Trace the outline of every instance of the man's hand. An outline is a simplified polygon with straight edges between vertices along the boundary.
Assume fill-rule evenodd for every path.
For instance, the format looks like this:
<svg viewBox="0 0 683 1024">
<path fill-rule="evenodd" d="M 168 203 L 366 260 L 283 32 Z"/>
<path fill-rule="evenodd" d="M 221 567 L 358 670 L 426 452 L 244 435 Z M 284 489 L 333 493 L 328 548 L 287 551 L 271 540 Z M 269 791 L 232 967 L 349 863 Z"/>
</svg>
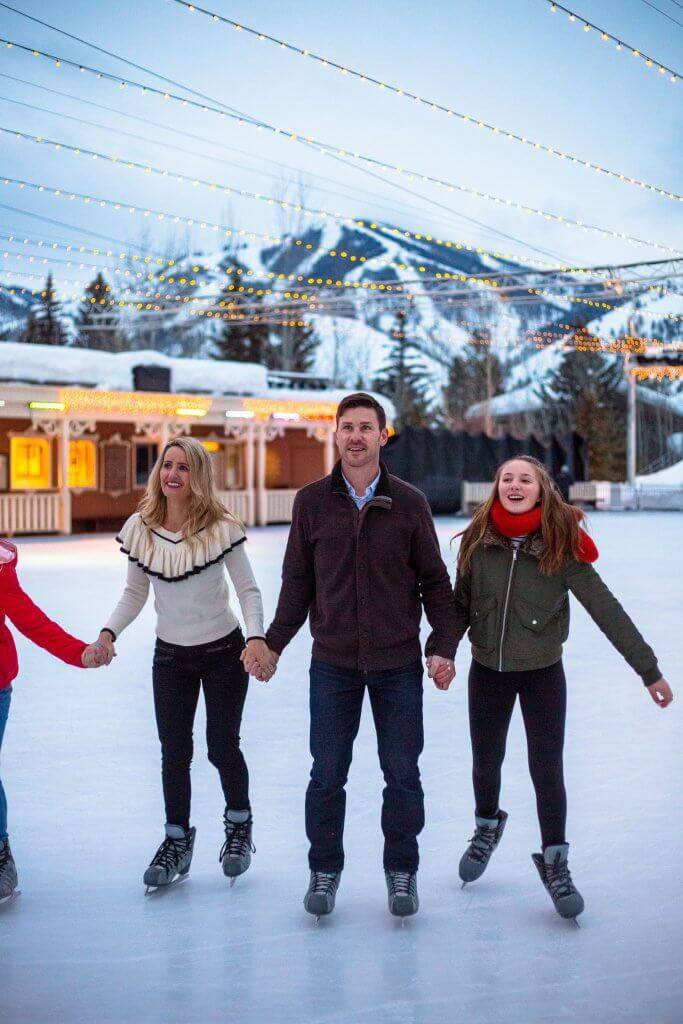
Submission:
<svg viewBox="0 0 683 1024">
<path fill-rule="evenodd" d="M 256 638 L 248 641 L 240 656 L 245 668 L 248 673 L 261 681 L 267 681 L 271 679 L 276 670 L 279 659 L 278 655 L 269 649 L 264 639 Z"/>
<path fill-rule="evenodd" d="M 99 639 L 85 648 L 81 656 L 81 661 L 84 668 L 97 668 L 105 665 L 109 665 L 116 654 L 111 638 L 106 634 L 110 641 L 109 645 L 106 645 Z"/>
<path fill-rule="evenodd" d="M 436 655 L 431 655 L 426 660 L 429 678 L 433 679 L 436 687 L 441 690 L 447 691 L 456 674 L 453 660 Z"/>
<path fill-rule="evenodd" d="M 659 680 L 647 688 L 654 702 L 663 708 L 667 707 L 673 700 L 673 694 L 670 686 L 662 675 Z"/>
</svg>

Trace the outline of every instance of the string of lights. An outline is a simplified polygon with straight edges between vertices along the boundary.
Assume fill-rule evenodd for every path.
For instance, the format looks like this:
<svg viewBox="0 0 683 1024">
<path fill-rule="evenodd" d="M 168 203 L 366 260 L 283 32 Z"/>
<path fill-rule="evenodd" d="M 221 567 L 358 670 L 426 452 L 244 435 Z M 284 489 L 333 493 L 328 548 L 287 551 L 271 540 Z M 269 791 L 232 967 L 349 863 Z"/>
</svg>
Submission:
<svg viewBox="0 0 683 1024">
<path fill-rule="evenodd" d="M 545 269 L 554 265 L 514 253 L 487 250 L 463 241 L 446 241 L 427 234 L 402 230 L 375 222 L 354 219 L 341 214 L 322 211 L 318 214 L 306 209 L 299 204 L 262 196 L 260 198 L 269 205 L 291 210 L 306 216 L 337 220 L 359 228 L 382 229 L 388 236 L 403 237 L 435 244 L 448 249 L 471 252 L 483 257 L 520 263 Z M 4 185 L 15 185 L 19 188 L 33 190 L 72 201 L 81 200 L 85 203 L 127 212 L 131 214 L 140 214 L 144 217 L 211 231 L 229 237 L 234 233 L 223 225 L 199 218 L 160 211 L 119 200 L 112 200 L 73 191 L 65 188 L 4 176 L 0 179 Z M 366 256 L 358 256 L 345 250 L 330 250 L 328 255 L 361 264 L 367 261 Z M 406 269 L 407 265 L 403 263 L 396 263 L 397 268 Z M 419 273 L 427 273 L 427 267 L 418 267 Z M 569 273 L 571 268 L 567 266 L 560 268 Z M 233 194 L 245 194 L 240 190 L 233 190 Z M 186 178 L 187 183 L 191 183 L 196 179 Z"/>
<path fill-rule="evenodd" d="M 640 49 L 628 43 L 604 29 L 599 27 L 592 22 L 554 0 L 542 0 L 548 7 L 551 13 L 555 13 L 559 10 L 568 16 L 568 20 L 583 29 L 584 33 L 592 33 L 599 37 L 603 42 L 613 42 L 616 46 L 616 50 L 638 59 L 641 65 L 653 70 L 663 76 L 668 77 L 669 81 L 675 84 L 680 80 L 681 74 L 659 61 L 645 53 Z"/>
<path fill-rule="evenodd" d="M 200 185 L 213 191 L 220 191 L 225 196 L 233 195 L 270 204 L 278 204 L 284 209 L 290 209 L 307 216 L 331 217 L 356 226 L 365 226 L 365 223 L 346 217 L 342 214 L 305 206 L 299 203 L 293 204 L 243 188 L 235 188 L 218 182 L 192 176 L 164 167 L 156 167 L 150 164 L 143 164 L 117 155 L 100 153 L 84 147 L 3 126 L 0 126 L 0 132 L 20 140 L 51 146 L 60 152 L 65 151 L 74 155 L 90 157 L 94 160 L 103 160 L 117 166 L 174 179 L 177 183 L 188 183 L 196 187 Z M 597 226 L 531 207 L 482 193 L 476 189 L 470 189 L 460 185 L 448 186 L 466 191 L 472 195 L 517 209 L 526 213 L 532 213 L 568 227 L 577 227 L 586 232 L 593 232 L 603 237 L 616 239 L 633 245 L 649 247 L 673 256 L 683 255 L 681 250 L 649 240 L 636 238 L 625 232 Z M 413 238 L 425 239 L 424 233 L 411 231 Z M 423 179 L 445 185 L 443 181 L 423 175 Z"/>
<path fill-rule="evenodd" d="M 313 148 L 326 155 L 339 156 L 362 160 L 362 154 L 320 141 L 313 137 L 276 126 L 247 114 L 232 113 L 227 109 L 164 90 L 95 68 L 0 37 L 0 44 L 48 61 L 55 68 L 67 67 L 116 84 L 121 91 L 130 86 L 144 95 L 153 95 L 226 118 L 233 120 L 240 126 L 248 125 L 260 131 L 265 131 Z M 669 189 L 612 169 L 569 153 L 560 147 L 551 146 L 484 121 L 473 115 L 469 115 L 420 98 L 385 84 L 384 88 L 417 101 L 455 117 L 463 122 L 492 133 L 587 170 L 675 201 L 683 201 L 683 196 Z M 357 78 L 366 77 L 354 71 Z"/>
</svg>

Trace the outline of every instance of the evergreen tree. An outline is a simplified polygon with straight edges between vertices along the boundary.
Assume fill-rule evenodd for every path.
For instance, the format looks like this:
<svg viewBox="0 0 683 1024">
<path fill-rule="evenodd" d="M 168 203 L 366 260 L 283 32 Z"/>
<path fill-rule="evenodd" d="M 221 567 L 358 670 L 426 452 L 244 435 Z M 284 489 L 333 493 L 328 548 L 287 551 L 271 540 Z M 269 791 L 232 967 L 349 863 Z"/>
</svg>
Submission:
<svg viewBox="0 0 683 1024">
<path fill-rule="evenodd" d="M 302 320 L 292 320 L 284 324 L 272 327 L 273 334 L 277 340 L 272 352 L 272 367 L 285 371 L 297 373 L 309 372 L 313 368 L 318 341 L 313 328 L 310 324 Z"/>
<path fill-rule="evenodd" d="M 392 344 L 386 360 L 374 382 L 373 387 L 392 401 L 396 410 L 396 427 L 398 431 L 407 426 L 425 426 L 429 419 L 429 403 L 427 392 L 429 387 L 428 372 L 419 358 L 420 354 L 414 342 L 410 341 L 407 330 L 407 313 L 401 309 L 397 314 L 391 334 Z"/>
<path fill-rule="evenodd" d="M 61 305 L 56 298 L 52 275 L 50 272 L 46 281 L 46 285 L 35 311 L 33 321 L 30 327 L 30 336 L 28 332 L 28 323 L 26 340 L 43 344 L 56 345 L 64 345 L 68 339 L 63 323 Z"/>
<path fill-rule="evenodd" d="M 590 475 L 592 479 L 623 480 L 626 472 L 625 402 L 618 392 L 622 377 L 622 370 L 618 360 L 610 360 L 599 352 L 573 350 L 565 354 L 557 369 L 550 372 L 538 392 L 555 417 L 561 420 L 585 440 L 588 451 Z"/>
<path fill-rule="evenodd" d="M 21 341 L 27 343 L 36 343 L 40 342 L 38 325 L 35 312 L 34 307 L 30 307 L 26 321 L 21 334 Z"/>
<path fill-rule="evenodd" d="M 126 346 L 120 331 L 118 314 L 112 307 L 113 295 L 101 272 L 86 286 L 84 298 L 74 320 L 78 332 L 74 345 L 78 347 L 117 352 L 123 350 Z"/>
<path fill-rule="evenodd" d="M 227 314 L 228 319 L 221 319 L 218 333 L 214 341 L 216 359 L 263 363 L 270 367 L 272 363 L 269 338 L 269 325 L 251 321 L 260 306 L 266 306 L 263 302 L 267 284 L 248 276 L 248 268 L 231 253 L 227 251 L 222 265 L 226 278 L 220 297 L 222 313 Z M 230 314 L 238 314 L 245 306 L 244 315 L 250 319 L 248 323 L 229 319 Z"/>
<path fill-rule="evenodd" d="M 450 429 L 461 429 L 464 425 L 466 411 L 472 405 L 489 399 L 502 392 L 503 372 L 499 359 L 491 350 L 489 340 L 482 332 L 474 331 L 473 341 L 462 349 L 461 353 L 453 358 L 449 367 L 448 381 L 443 393 L 445 420 Z"/>
</svg>

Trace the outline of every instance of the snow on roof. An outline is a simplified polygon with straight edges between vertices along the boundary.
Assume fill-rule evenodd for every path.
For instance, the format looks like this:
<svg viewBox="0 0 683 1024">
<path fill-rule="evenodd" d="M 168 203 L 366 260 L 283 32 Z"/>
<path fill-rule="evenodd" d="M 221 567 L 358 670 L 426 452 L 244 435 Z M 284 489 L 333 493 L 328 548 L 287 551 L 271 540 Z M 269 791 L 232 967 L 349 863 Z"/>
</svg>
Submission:
<svg viewBox="0 0 683 1024">
<path fill-rule="evenodd" d="M 176 392 L 202 392 L 213 394 L 251 395 L 268 391 L 266 368 L 259 364 L 170 357 L 160 352 L 142 350 L 118 353 L 104 352 L 72 347 L 6 342 L 0 344 L 0 381 L 7 382 L 82 386 L 110 390 L 133 391 L 133 369 L 138 366 L 157 366 L 171 369 L 171 391 Z"/>
<path fill-rule="evenodd" d="M 669 467 L 654 473 L 637 477 L 638 484 L 655 485 L 662 485 L 683 486 L 683 459 L 675 464 Z"/>
</svg>

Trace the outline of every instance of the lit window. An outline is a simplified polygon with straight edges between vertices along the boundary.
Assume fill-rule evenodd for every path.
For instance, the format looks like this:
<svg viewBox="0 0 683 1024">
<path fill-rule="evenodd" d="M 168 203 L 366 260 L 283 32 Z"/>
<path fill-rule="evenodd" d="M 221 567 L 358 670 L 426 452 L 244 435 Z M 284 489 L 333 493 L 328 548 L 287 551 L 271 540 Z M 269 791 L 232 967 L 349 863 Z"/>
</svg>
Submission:
<svg viewBox="0 0 683 1024">
<path fill-rule="evenodd" d="M 37 489 L 47 489 L 51 487 L 51 461 L 50 442 L 48 438 L 21 437 L 11 437 L 10 442 L 10 486 L 12 490 Z"/>
<path fill-rule="evenodd" d="M 76 440 L 69 443 L 69 474 L 68 485 L 72 488 L 96 488 L 96 446 L 93 440 Z"/>
<path fill-rule="evenodd" d="M 219 442 L 212 440 L 204 440 L 200 442 L 207 452 L 214 454 L 219 452 L 221 447 Z"/>
</svg>

